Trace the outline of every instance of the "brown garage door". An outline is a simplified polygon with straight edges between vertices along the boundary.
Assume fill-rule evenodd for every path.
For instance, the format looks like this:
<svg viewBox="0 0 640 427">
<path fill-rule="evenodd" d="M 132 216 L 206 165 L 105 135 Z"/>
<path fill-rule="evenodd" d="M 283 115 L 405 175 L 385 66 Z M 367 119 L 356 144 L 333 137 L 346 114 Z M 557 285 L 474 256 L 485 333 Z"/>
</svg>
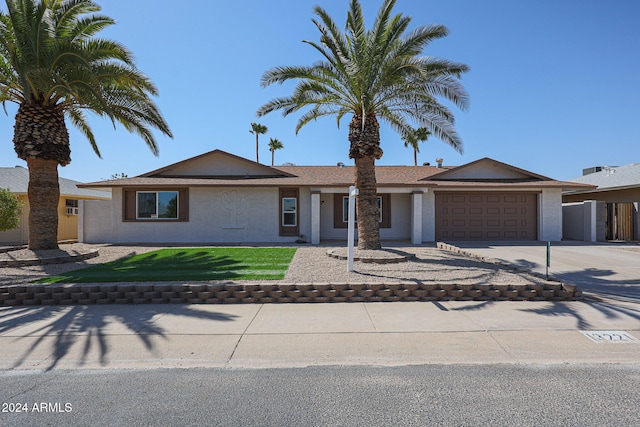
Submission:
<svg viewBox="0 0 640 427">
<path fill-rule="evenodd" d="M 533 193 L 441 193 L 437 192 L 435 196 L 436 202 L 436 240 L 537 240 L 537 195 Z"/>
</svg>

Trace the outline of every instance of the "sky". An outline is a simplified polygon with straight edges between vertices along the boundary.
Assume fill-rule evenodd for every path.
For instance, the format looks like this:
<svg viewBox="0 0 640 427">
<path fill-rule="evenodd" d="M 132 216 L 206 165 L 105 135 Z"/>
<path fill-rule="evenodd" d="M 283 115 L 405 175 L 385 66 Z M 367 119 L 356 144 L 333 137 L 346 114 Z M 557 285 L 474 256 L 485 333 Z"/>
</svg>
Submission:
<svg viewBox="0 0 640 427">
<path fill-rule="evenodd" d="M 562 181 L 581 176 L 583 167 L 617 166 L 640 161 L 640 24 L 640 3 L 636 0 L 420 0 L 398 0 L 394 11 L 412 17 L 411 27 L 441 23 L 449 29 L 449 36 L 432 42 L 423 54 L 466 63 L 471 69 L 461 80 L 470 97 L 470 110 L 462 111 L 444 101 L 456 114 L 456 127 L 464 142 L 462 155 L 434 137 L 420 145 L 419 164 L 443 157 L 445 165 L 459 165 L 487 157 Z M 279 139 L 285 147 L 275 152 L 275 164 L 315 165 L 354 164 L 348 157 L 348 116 L 339 125 L 332 116 L 309 123 L 296 135 L 295 128 L 300 112 L 284 117 L 277 111 L 258 119 L 256 110 L 272 98 L 291 94 L 295 83 L 260 87 L 260 76 L 271 67 L 287 65 L 310 65 L 321 59 L 316 50 L 301 40 L 319 41 L 319 32 L 312 22 L 314 5 L 322 6 L 342 28 L 346 19 L 349 0 L 247 0 L 231 2 L 204 0 L 174 1 L 164 0 L 97 0 L 105 14 L 118 22 L 99 34 L 124 44 L 134 53 L 137 67 L 153 80 L 161 92 L 155 100 L 172 129 L 173 140 L 155 131 L 160 153 L 156 158 L 138 136 L 97 117 L 89 117 L 103 158 L 96 157 L 87 140 L 70 126 L 72 164 L 59 168 L 59 176 L 87 183 L 110 178 L 113 174 L 139 175 L 217 148 L 255 161 L 255 136 L 249 132 L 252 121 L 268 126 L 268 133 L 260 136 L 259 162 L 270 165 L 269 138 Z M 381 146 L 385 153 L 377 165 L 413 165 L 413 153 L 390 127 L 381 123 Z M 16 106 L 7 105 L 8 115 L 0 114 L 0 167 L 27 166 L 14 153 L 12 139 Z M 383 0 L 361 0 L 369 28 Z"/>
</svg>

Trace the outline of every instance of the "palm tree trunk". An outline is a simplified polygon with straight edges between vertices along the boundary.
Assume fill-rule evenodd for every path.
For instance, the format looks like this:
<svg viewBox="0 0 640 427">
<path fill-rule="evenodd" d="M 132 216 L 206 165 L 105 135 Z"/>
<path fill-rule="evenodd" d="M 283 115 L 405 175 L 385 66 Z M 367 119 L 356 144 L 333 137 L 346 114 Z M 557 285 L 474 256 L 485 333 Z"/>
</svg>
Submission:
<svg viewBox="0 0 640 427">
<path fill-rule="evenodd" d="M 375 169 L 375 158 L 368 156 L 359 158 L 355 159 L 355 184 L 359 191 L 357 198 L 358 238 L 358 249 L 381 249 L 379 229 L 376 182 Z"/>
<path fill-rule="evenodd" d="M 26 158 L 29 171 L 28 197 L 30 206 L 29 215 L 29 249 L 33 250 L 44 249 L 57 249 L 58 211 L 59 195 L 60 195 L 57 170 L 58 162 L 53 160 Z"/>
<path fill-rule="evenodd" d="M 414 149 L 414 166 L 417 166 L 417 150 Z"/>
<path fill-rule="evenodd" d="M 274 158 L 275 150 L 273 150 L 272 153 L 272 160 L 271 165 L 273 168 L 274 164 Z"/>
<path fill-rule="evenodd" d="M 375 160 L 381 158 L 382 152 L 380 145 L 379 126 L 375 114 L 367 114 L 363 127 L 361 115 L 354 115 L 350 125 L 349 133 L 350 147 L 349 157 L 355 159 L 355 184 L 359 191 L 357 199 L 358 236 L 358 249 L 381 249 L 378 217 L 377 194 L 375 168 Z"/>
</svg>

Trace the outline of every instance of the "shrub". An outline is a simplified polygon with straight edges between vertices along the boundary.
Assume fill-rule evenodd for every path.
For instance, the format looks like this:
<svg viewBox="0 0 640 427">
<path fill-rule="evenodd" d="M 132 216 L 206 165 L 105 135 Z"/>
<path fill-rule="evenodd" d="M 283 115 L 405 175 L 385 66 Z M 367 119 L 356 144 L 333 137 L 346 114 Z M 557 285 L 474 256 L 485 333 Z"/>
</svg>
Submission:
<svg viewBox="0 0 640 427">
<path fill-rule="evenodd" d="M 12 193 L 7 189 L 0 188 L 0 231 L 4 231 L 14 229 L 18 227 L 22 208 L 24 203 L 20 201 L 18 197 Z"/>
</svg>

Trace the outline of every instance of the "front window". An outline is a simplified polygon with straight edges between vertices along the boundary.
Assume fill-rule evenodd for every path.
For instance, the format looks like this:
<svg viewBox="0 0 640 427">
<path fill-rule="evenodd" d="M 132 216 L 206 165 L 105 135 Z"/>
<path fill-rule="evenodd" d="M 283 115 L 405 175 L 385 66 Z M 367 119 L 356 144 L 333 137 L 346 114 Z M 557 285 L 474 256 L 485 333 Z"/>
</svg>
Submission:
<svg viewBox="0 0 640 427">
<path fill-rule="evenodd" d="M 137 219 L 178 219 L 178 191 L 158 191 L 156 192 L 137 192 Z"/>
<path fill-rule="evenodd" d="M 348 223 L 348 212 L 349 200 L 349 196 L 343 196 L 343 207 L 342 211 L 343 215 L 342 216 L 343 222 Z M 378 221 L 381 222 L 383 221 L 382 212 L 382 197 L 377 195 L 377 209 Z M 355 220 L 357 223 L 357 207 L 354 212 Z"/>
<path fill-rule="evenodd" d="M 282 226 L 297 226 L 297 198 L 292 198 L 286 197 L 282 199 Z"/>
</svg>

